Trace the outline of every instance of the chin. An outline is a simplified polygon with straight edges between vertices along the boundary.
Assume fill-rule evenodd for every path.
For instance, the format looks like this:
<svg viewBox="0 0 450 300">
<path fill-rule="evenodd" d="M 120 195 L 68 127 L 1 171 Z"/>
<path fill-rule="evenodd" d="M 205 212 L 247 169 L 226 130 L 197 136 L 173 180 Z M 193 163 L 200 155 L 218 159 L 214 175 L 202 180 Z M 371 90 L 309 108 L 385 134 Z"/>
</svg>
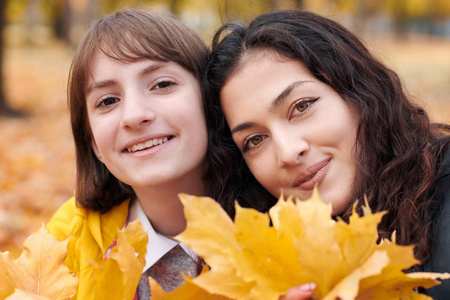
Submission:
<svg viewBox="0 0 450 300">
<path fill-rule="evenodd" d="M 332 201 L 332 215 L 335 216 L 341 215 L 344 211 L 346 211 L 349 206 L 350 202 L 349 204 L 350 201 L 342 201 L 342 199 L 338 199 L 341 201 Z"/>
</svg>

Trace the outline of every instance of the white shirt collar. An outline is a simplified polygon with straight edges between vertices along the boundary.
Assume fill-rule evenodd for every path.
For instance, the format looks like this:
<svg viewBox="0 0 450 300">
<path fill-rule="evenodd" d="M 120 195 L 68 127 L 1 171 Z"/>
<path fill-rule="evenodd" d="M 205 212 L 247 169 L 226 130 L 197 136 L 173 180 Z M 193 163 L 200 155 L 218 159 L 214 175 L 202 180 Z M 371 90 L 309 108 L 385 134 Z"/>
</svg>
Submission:
<svg viewBox="0 0 450 300">
<path fill-rule="evenodd" d="M 147 271 L 154 264 L 163 256 L 178 244 L 184 249 L 186 253 L 192 257 L 195 261 L 197 259 L 197 255 L 189 248 L 185 245 L 177 241 L 160 234 L 155 231 L 152 226 L 150 222 L 138 200 L 134 200 L 131 204 L 128 215 L 128 221 L 131 222 L 139 218 L 144 230 L 148 235 L 148 239 L 147 250 L 145 258 L 146 264 L 143 270 L 143 272 Z"/>
</svg>

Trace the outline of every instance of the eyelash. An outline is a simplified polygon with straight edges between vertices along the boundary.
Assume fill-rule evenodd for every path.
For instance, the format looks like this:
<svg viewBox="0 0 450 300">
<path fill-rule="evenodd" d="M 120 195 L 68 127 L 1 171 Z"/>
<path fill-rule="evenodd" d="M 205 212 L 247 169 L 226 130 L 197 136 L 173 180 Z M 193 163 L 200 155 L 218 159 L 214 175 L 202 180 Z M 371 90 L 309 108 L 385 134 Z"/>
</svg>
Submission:
<svg viewBox="0 0 450 300">
<path fill-rule="evenodd" d="M 120 101 L 120 99 L 116 97 L 108 96 L 104 98 L 99 101 L 96 107 L 98 108 L 103 107 L 107 107 L 112 105 Z M 115 102 L 110 104 L 106 104 L 106 101 L 110 100 L 111 99 L 115 100 Z"/>
<path fill-rule="evenodd" d="M 251 136 L 244 140 L 244 144 L 242 149 L 242 153 L 244 153 L 244 154 L 249 151 L 256 149 L 265 139 L 266 137 L 262 135 L 253 135 L 255 136 Z M 261 137 L 261 141 L 256 145 L 252 146 L 254 147 L 249 147 L 249 143 L 250 143 L 252 139 L 256 138 L 257 137 Z"/>
<path fill-rule="evenodd" d="M 172 88 L 176 83 L 172 81 L 168 80 L 164 80 L 159 82 L 150 89 L 153 90 L 163 90 Z M 170 84 L 167 86 L 159 87 L 157 87 L 162 85 L 164 84 Z"/>
<path fill-rule="evenodd" d="M 310 99 L 302 99 L 294 103 L 289 115 L 289 120 L 290 120 L 299 116 L 295 115 L 294 114 L 299 106 L 304 104 L 308 104 L 308 105 L 304 111 L 298 111 L 299 114 L 303 114 L 309 110 L 311 105 L 315 103 L 320 97 L 316 97 L 318 98 Z"/>
</svg>

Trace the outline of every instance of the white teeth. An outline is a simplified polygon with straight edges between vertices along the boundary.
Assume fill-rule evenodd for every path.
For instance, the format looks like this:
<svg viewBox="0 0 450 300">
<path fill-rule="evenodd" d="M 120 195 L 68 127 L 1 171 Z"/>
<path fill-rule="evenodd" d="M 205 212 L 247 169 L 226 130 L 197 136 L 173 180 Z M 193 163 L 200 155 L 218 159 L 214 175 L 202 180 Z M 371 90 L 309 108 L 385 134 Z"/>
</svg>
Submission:
<svg viewBox="0 0 450 300">
<path fill-rule="evenodd" d="M 148 147 L 152 147 L 154 144 L 152 140 L 149 140 L 151 141 L 148 141 L 145 143 L 145 147 L 148 148 Z"/>
<path fill-rule="evenodd" d="M 155 139 L 144 142 L 146 143 L 141 143 L 134 145 L 131 147 L 127 147 L 127 151 L 131 153 L 148 148 L 150 148 L 154 146 L 162 144 L 168 141 L 168 138 L 166 137 L 163 139 Z"/>
</svg>

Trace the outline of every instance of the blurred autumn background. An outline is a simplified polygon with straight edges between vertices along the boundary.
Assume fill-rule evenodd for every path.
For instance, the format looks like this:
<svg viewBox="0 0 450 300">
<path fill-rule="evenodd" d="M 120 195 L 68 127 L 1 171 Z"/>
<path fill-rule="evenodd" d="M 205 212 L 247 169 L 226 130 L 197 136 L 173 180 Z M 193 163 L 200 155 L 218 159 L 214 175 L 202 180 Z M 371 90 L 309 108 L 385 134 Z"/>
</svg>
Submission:
<svg viewBox="0 0 450 300">
<path fill-rule="evenodd" d="M 77 43 L 91 21 L 119 9 L 128 8 L 141 8 L 170 11 L 195 30 L 209 43 L 215 29 L 226 21 L 240 19 L 246 21 L 261 13 L 283 8 L 303 8 L 337 20 L 362 37 L 375 54 L 400 74 L 410 94 L 425 107 L 433 120 L 450 123 L 450 1 L 446 0 L 252 0 L 133 0 L 0 0 L 0 29 L 3 33 L 0 47 L 1 69 L 0 92 L 0 200 L 0 251 L 8 250 L 15 252 L 20 248 L 26 236 L 38 229 L 74 191 L 75 173 L 75 157 L 69 122 L 66 98 L 66 84 L 72 56 Z"/>
</svg>

